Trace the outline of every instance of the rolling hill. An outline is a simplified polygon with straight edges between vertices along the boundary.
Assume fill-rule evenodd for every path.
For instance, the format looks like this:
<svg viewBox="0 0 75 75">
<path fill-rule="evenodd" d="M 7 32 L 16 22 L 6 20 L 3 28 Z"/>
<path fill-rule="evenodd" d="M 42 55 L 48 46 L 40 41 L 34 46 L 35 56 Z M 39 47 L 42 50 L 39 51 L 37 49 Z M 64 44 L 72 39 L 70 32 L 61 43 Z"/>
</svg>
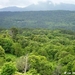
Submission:
<svg viewBox="0 0 75 75">
<path fill-rule="evenodd" d="M 9 28 L 13 27 L 26 28 L 40 28 L 55 29 L 63 29 L 61 28 L 71 30 L 75 30 L 75 11 L 27 11 L 25 12 L 0 12 L 0 28 Z"/>
</svg>

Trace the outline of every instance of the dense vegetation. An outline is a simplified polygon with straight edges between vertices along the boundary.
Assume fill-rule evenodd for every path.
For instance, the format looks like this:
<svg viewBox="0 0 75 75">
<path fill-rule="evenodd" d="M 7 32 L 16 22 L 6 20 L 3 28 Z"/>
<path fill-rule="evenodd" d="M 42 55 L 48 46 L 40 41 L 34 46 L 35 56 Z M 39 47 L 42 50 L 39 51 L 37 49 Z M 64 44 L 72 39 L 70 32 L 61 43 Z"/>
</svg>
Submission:
<svg viewBox="0 0 75 75">
<path fill-rule="evenodd" d="M 15 28 L 11 28 L 6 30 L 0 29 L 0 74 L 3 75 L 13 75 L 11 74 L 16 75 L 65 75 L 63 74 L 69 75 L 70 72 L 71 74 L 75 72 L 75 32 L 71 31 L 63 30 L 57 30 L 41 29 L 29 29 L 25 28 L 21 29 Z"/>
<path fill-rule="evenodd" d="M 24 12 L 0 12 L 0 28 L 9 28 L 14 27 L 29 28 L 44 28 L 55 29 L 59 28 L 57 29 L 63 28 L 69 30 L 67 29 L 71 30 L 75 30 L 75 11 L 28 11 Z"/>
</svg>

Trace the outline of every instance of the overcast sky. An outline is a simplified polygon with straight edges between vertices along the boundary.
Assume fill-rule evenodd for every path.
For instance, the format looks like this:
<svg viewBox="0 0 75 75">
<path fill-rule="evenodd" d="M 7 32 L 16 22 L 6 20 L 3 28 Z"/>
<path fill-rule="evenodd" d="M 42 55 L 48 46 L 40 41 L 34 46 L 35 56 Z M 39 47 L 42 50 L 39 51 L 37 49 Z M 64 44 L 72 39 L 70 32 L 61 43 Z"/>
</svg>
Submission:
<svg viewBox="0 0 75 75">
<path fill-rule="evenodd" d="M 74 4 L 75 4 L 75 0 L 0 0 L 0 8 L 2 8 L 10 6 L 14 6 L 21 7 L 25 7 L 32 4 L 38 4 L 40 2 L 44 2 L 51 1 L 55 4 L 65 3 Z"/>
</svg>

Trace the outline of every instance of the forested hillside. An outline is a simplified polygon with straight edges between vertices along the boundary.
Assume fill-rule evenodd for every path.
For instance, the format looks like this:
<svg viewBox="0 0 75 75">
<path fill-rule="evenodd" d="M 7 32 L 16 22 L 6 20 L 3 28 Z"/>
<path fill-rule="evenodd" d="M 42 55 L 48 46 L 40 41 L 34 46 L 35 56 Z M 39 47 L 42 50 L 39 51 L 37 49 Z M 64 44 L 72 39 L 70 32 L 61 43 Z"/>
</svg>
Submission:
<svg viewBox="0 0 75 75">
<path fill-rule="evenodd" d="M 75 73 L 75 11 L 28 11 L 24 12 L 0 12 L 0 75 L 74 75 Z"/>
<path fill-rule="evenodd" d="M 69 74 L 73 75 L 75 72 L 75 32 L 72 31 L 62 30 L 39 29 L 29 29 L 25 28 L 19 29 L 15 28 L 11 28 L 6 30 L 0 29 L 0 75 L 69 75 Z M 22 21 L 17 18 L 16 22 L 17 21 Z M 10 15 L 10 17 L 12 13 L 10 14 L 8 14 L 8 16 Z M 12 15 L 11 19 L 13 17 Z M 9 20 L 11 20 L 10 18 Z M 4 16 L 5 18 L 5 15 Z M 13 20 L 14 22 L 14 19 Z"/>
<path fill-rule="evenodd" d="M 24 12 L 0 12 L 0 28 L 9 28 L 13 27 L 24 28 L 41 28 L 56 29 L 63 29 L 61 28 L 69 30 L 75 30 L 75 11 L 28 11 Z"/>
</svg>

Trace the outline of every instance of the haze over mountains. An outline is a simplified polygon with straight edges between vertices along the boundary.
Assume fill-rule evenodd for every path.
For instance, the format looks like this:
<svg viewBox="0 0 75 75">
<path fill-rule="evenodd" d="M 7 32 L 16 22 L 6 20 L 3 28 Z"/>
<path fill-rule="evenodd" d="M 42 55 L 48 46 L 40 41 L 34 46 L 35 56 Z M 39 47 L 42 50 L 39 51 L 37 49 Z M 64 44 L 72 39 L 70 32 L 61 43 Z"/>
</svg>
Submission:
<svg viewBox="0 0 75 75">
<path fill-rule="evenodd" d="M 33 4 L 28 6 L 24 8 L 16 7 L 17 6 L 8 7 L 1 9 L 0 10 L 1 11 L 38 11 L 43 10 L 41 11 L 46 10 L 66 10 L 75 11 L 75 5 L 73 4 L 68 4 L 62 3 L 58 4 L 54 4 L 50 1 L 46 1 L 48 2 L 40 2 L 37 4 Z"/>
</svg>

